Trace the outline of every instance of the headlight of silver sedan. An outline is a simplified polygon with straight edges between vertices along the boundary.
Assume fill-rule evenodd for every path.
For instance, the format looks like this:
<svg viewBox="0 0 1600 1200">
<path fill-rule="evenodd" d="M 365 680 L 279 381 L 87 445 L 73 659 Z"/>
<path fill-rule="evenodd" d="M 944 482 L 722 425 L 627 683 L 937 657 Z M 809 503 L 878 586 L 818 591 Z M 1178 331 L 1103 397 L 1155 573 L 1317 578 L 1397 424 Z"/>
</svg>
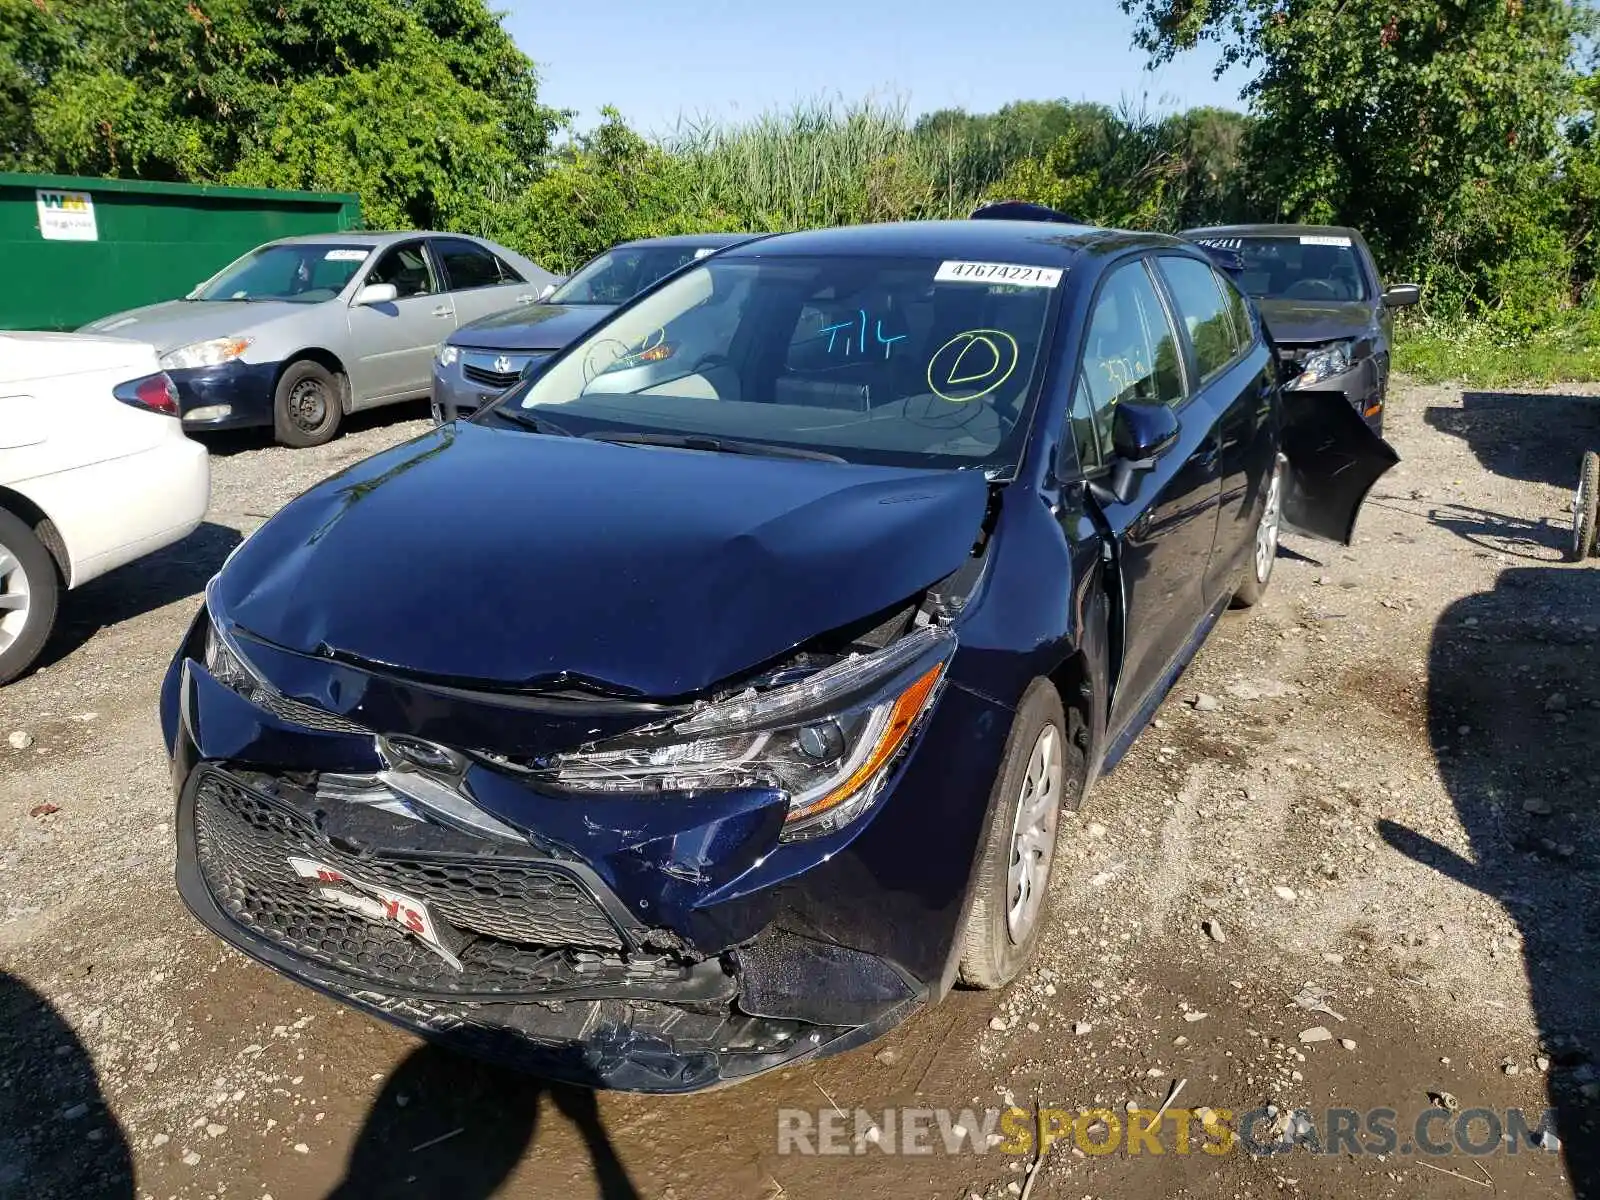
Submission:
<svg viewBox="0 0 1600 1200">
<path fill-rule="evenodd" d="M 161 356 L 158 364 L 165 370 L 200 368 L 217 366 L 239 358 L 252 343 L 251 337 L 231 336 L 196 342 L 174 349 Z"/>
<path fill-rule="evenodd" d="M 594 793 L 694 792 L 752 787 L 778 787 L 789 799 L 784 838 L 811 837 L 841 829 L 867 811 L 885 786 L 893 768 L 938 697 L 956 641 L 947 627 L 920 628 L 881 650 L 844 659 L 793 684 L 762 692 L 752 691 L 706 707 L 686 718 L 556 756 L 544 771 L 563 790 Z"/>
</svg>

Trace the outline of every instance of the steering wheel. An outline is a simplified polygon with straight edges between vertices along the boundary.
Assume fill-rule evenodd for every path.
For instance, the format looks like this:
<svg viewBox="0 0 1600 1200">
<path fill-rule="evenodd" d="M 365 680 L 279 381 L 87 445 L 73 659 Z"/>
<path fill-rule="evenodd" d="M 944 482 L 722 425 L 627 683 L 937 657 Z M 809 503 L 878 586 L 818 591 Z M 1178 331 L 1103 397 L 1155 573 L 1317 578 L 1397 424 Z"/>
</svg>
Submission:
<svg viewBox="0 0 1600 1200">
<path fill-rule="evenodd" d="M 1286 298 L 1301 299 L 1325 299 L 1337 300 L 1342 298 L 1339 288 L 1330 281 L 1315 278 L 1298 280 L 1285 292 Z"/>
</svg>

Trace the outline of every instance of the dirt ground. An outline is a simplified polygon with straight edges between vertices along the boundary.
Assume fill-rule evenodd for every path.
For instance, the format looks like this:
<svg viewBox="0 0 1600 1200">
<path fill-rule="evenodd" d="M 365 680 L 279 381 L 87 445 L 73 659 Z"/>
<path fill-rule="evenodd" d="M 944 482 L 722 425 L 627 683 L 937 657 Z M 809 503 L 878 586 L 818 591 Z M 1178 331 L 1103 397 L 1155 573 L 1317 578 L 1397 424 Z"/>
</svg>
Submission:
<svg viewBox="0 0 1600 1200">
<path fill-rule="evenodd" d="M 1033 971 L 1002 994 L 957 993 L 868 1048 L 713 1094 L 666 1100 L 551 1088 L 440 1052 L 307 992 L 226 949 L 186 915 L 172 886 L 171 800 L 155 710 L 160 677 L 205 583 L 241 535 L 318 477 L 424 428 L 416 408 L 366 422 L 323 450 L 292 453 L 244 437 L 216 443 L 210 521 L 188 542 L 75 593 L 44 670 L 0 692 L 0 1196 L 35 1197 L 643 1197 L 666 1200 L 880 1195 L 955 1198 L 1037 1197 L 1600 1197 L 1600 1153 L 1595 1149 L 1600 963 L 1600 566 L 1561 562 L 1580 448 L 1600 444 L 1600 400 L 1401 386 L 1392 403 L 1389 436 L 1405 460 L 1371 497 L 1352 550 L 1288 539 L 1266 604 L 1225 620 L 1130 756 L 1067 825 L 1044 946 Z M 1056 1142 L 1040 1164 L 976 1134 L 956 1153 L 904 1154 L 907 1117 L 887 1110 L 984 1108 L 1157 1108 L 1181 1079 L 1173 1109 L 1245 1112 L 1274 1104 L 1256 1136 L 1301 1135 L 1292 1154 L 1204 1153 L 1165 1137 L 1166 1154 L 1094 1153 L 1110 1125 Z M 1407 1155 L 1415 1116 L 1441 1103 L 1558 1116 L 1560 1151 L 1507 1152 L 1481 1122 L 1469 1135 L 1493 1154 Z M 1326 1133 L 1328 1109 L 1395 1109 L 1398 1150 L 1312 1154 L 1297 1109 Z M 779 1153 L 780 1109 L 823 1124 L 833 1109 L 870 1112 L 881 1130 L 836 1155 Z"/>
</svg>

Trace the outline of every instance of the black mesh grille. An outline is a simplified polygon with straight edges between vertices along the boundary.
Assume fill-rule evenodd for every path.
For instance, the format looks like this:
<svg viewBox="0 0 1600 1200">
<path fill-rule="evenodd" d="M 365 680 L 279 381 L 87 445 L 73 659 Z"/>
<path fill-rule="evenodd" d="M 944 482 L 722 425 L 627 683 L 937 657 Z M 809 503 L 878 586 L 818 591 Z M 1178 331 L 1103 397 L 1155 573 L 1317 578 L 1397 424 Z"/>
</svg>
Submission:
<svg viewBox="0 0 1600 1200">
<path fill-rule="evenodd" d="M 212 770 L 198 781 L 194 809 L 197 858 L 208 889 L 233 920 L 284 949 L 384 984 L 418 990 L 467 993 L 518 992 L 596 981 L 627 968 L 614 954 L 624 948 L 618 929 L 578 880 L 550 864 L 488 858 L 453 858 L 383 853 L 360 857 L 337 849 L 318 834 L 310 821 L 283 804 Z M 300 877 L 289 864 L 290 855 L 312 859 L 359 881 L 396 891 L 425 903 L 434 919 L 460 932 L 462 972 L 395 925 L 372 921 L 321 897 L 312 882 Z"/>
<path fill-rule="evenodd" d="M 358 734 L 370 734 L 371 730 L 344 717 L 258 687 L 254 691 L 251 698 L 257 705 L 287 722 L 323 732 Z"/>
</svg>

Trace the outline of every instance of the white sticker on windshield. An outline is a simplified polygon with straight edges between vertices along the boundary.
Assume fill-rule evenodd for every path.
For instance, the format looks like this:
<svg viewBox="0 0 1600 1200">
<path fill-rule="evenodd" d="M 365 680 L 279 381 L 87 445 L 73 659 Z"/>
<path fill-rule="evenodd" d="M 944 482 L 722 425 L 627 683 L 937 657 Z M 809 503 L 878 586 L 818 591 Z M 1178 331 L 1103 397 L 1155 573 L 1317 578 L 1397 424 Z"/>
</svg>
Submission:
<svg viewBox="0 0 1600 1200">
<path fill-rule="evenodd" d="M 703 247 L 695 250 L 694 257 L 696 260 L 701 259 L 715 253 L 715 247 Z"/>
<path fill-rule="evenodd" d="M 1300 244 L 1305 245 L 1329 246 L 1347 248 L 1352 247 L 1352 241 L 1349 237 L 1341 236 L 1315 235 L 1304 235 L 1299 238 Z"/>
<path fill-rule="evenodd" d="M 958 261 L 944 261 L 938 269 L 935 278 L 939 282 L 1001 283 L 1018 286 L 1053 288 L 1059 286 L 1064 273 L 1062 269 L 1020 264 Z"/>
<path fill-rule="evenodd" d="M 365 260 L 370 251 L 359 249 L 334 249 L 329 251 L 324 255 L 325 261 L 346 262 L 360 262 Z"/>
</svg>

